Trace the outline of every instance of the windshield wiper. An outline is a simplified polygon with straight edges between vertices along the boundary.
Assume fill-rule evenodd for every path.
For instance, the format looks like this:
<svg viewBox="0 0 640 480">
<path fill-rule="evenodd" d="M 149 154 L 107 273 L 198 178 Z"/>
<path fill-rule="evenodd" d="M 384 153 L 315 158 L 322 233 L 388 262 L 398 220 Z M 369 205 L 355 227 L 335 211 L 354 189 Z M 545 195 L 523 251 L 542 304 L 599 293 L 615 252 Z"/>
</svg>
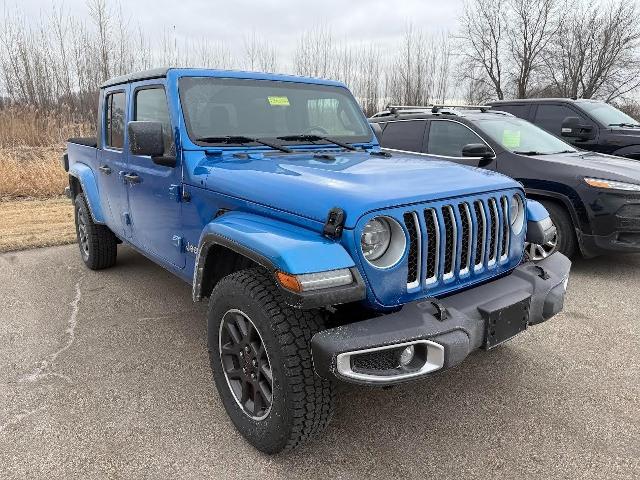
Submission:
<svg viewBox="0 0 640 480">
<path fill-rule="evenodd" d="M 535 151 L 514 151 L 513 153 L 521 155 L 529 156 L 548 155 L 548 153 L 546 153 Z"/>
<path fill-rule="evenodd" d="M 352 151 L 357 151 L 357 148 L 352 145 L 335 139 L 327 136 L 312 134 L 302 134 L 298 135 L 294 135 L 280 136 L 276 139 L 287 141 L 308 141 L 312 142 L 322 140 L 332 143 L 338 146 L 346 149 Z"/>
<path fill-rule="evenodd" d="M 214 136 L 210 137 L 202 137 L 196 138 L 196 141 L 207 143 L 241 144 L 252 143 L 257 143 L 287 153 L 292 153 L 292 150 L 282 145 L 261 139 L 243 136 Z"/>
<path fill-rule="evenodd" d="M 611 126 L 626 127 L 635 128 L 640 127 L 640 124 L 626 123 L 612 123 L 608 125 Z"/>
</svg>

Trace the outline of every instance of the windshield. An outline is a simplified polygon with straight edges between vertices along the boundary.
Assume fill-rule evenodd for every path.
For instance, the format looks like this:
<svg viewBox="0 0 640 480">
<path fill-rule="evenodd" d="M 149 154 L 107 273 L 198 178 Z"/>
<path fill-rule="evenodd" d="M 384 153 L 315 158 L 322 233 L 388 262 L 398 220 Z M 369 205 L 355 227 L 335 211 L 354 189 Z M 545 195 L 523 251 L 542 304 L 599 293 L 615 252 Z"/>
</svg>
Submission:
<svg viewBox="0 0 640 480">
<path fill-rule="evenodd" d="M 637 121 L 628 115 L 609 104 L 602 102 L 579 102 L 579 106 L 598 121 L 607 126 L 640 126 Z"/>
<path fill-rule="evenodd" d="M 316 136 L 326 136 L 347 143 L 371 141 L 371 131 L 359 106 L 347 89 L 341 87 L 266 80 L 212 78 L 208 77 L 184 77 L 178 82 L 182 107 L 189 136 L 197 144 L 219 144 L 250 143 L 227 138 L 223 143 L 223 137 L 247 137 L 257 139 L 270 139 L 286 145 L 301 143 L 331 143 Z M 293 137 L 302 135 L 307 137 L 278 139 L 280 137 Z"/>
<path fill-rule="evenodd" d="M 498 117 L 494 118 L 477 120 L 477 125 L 489 136 L 495 141 L 508 150 L 515 153 L 533 155 L 540 155 L 569 152 L 575 152 L 576 150 L 568 144 L 538 127 L 524 120 L 514 117 Z"/>
</svg>

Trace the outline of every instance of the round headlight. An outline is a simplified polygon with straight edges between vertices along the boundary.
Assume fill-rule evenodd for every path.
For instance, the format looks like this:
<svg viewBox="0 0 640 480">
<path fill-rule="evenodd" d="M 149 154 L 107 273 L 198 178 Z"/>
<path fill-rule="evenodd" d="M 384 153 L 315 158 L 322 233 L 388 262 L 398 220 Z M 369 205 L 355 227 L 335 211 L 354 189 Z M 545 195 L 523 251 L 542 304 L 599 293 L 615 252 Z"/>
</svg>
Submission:
<svg viewBox="0 0 640 480">
<path fill-rule="evenodd" d="M 387 268 L 392 266 L 399 262 L 405 252 L 406 244 L 406 237 L 403 228 L 394 218 L 383 216 L 372 218 L 363 229 L 361 236 L 361 248 L 364 256 L 367 261 L 376 267 L 381 268 Z"/>
<path fill-rule="evenodd" d="M 367 260 L 372 261 L 379 259 L 387 250 L 391 241 L 391 229 L 387 220 L 382 217 L 378 217 L 369 221 L 364 227 L 361 238 L 361 243 L 363 254 Z"/>
<path fill-rule="evenodd" d="M 521 196 L 517 194 L 512 196 L 509 206 L 509 218 L 512 231 L 514 234 L 518 234 L 522 231 L 524 224 L 524 209 L 524 203 Z"/>
</svg>

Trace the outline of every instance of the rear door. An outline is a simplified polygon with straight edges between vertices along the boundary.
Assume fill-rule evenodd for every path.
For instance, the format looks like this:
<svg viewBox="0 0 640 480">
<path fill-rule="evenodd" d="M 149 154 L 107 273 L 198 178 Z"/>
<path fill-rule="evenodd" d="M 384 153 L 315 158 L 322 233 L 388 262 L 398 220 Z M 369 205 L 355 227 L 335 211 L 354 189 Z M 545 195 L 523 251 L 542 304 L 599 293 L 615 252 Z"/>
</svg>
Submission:
<svg viewBox="0 0 640 480">
<path fill-rule="evenodd" d="M 131 227 L 127 211 L 127 190 L 123 180 L 123 176 L 127 168 L 127 155 L 124 149 L 126 138 L 127 85 L 119 85 L 105 90 L 100 113 L 101 117 L 100 122 L 101 131 L 99 137 L 98 165 L 95 174 L 97 179 L 101 203 L 105 211 L 107 225 L 119 236 L 129 237 L 131 233 Z"/>
<path fill-rule="evenodd" d="M 439 119 L 437 120 L 431 120 L 429 124 L 427 146 L 425 152 L 431 155 L 435 155 L 446 158 L 455 162 L 476 167 L 495 169 L 496 165 L 495 158 L 492 160 L 488 160 L 477 157 L 462 157 L 462 150 L 464 146 L 472 144 L 484 144 L 490 146 L 482 138 L 467 126 L 454 120 Z"/>
<path fill-rule="evenodd" d="M 380 126 L 384 125 L 381 144 L 385 148 L 413 152 L 421 152 L 423 149 L 426 124 L 426 120 L 417 119 L 415 120 L 401 120 L 388 122 Z"/>
<path fill-rule="evenodd" d="M 129 154 L 128 170 L 129 174 L 127 178 L 129 207 L 133 229 L 133 243 L 144 251 L 181 269 L 185 264 L 185 256 L 183 252 L 180 193 L 182 177 L 179 158 L 175 167 L 162 166 L 154 163 L 151 157 Z M 131 84 L 131 95 L 130 116 L 132 120 L 161 122 L 163 128 L 165 149 L 164 156 L 176 157 L 176 150 L 171 121 L 164 85 L 159 79 Z"/>
</svg>

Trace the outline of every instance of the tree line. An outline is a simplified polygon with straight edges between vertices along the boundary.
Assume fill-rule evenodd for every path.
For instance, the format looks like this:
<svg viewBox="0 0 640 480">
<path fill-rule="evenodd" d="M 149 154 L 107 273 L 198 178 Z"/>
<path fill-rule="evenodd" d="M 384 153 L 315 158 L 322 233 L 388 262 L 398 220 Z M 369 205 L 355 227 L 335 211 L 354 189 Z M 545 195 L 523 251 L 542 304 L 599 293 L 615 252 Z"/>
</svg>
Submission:
<svg viewBox="0 0 640 480">
<path fill-rule="evenodd" d="M 105 79 L 131 72 L 161 66 L 195 66 L 209 68 L 237 68 L 331 78 L 344 81 L 351 88 L 368 115 L 390 104 L 423 105 L 457 100 L 479 104 L 495 98 L 539 96 L 574 96 L 619 101 L 635 94 L 640 84 L 640 12 L 636 3 L 619 0 L 604 4 L 581 0 L 467 0 L 458 31 L 429 34 L 416 26 L 408 25 L 401 39 L 392 47 L 375 43 L 348 43 L 339 39 L 328 26 L 317 26 L 296 38 L 292 58 L 286 63 L 275 45 L 253 31 L 245 35 L 240 49 L 232 49 L 228 43 L 204 38 L 181 40 L 173 29 L 165 28 L 160 35 L 150 36 L 124 15 L 121 5 L 105 0 L 87 0 L 88 20 L 72 16 L 59 3 L 53 6 L 50 15 L 30 20 L 19 8 L 5 10 L 0 32 L 0 79 L 4 93 L 3 103 L 25 105 L 45 113 L 54 113 L 76 122 L 93 121 L 98 87 Z"/>
</svg>

